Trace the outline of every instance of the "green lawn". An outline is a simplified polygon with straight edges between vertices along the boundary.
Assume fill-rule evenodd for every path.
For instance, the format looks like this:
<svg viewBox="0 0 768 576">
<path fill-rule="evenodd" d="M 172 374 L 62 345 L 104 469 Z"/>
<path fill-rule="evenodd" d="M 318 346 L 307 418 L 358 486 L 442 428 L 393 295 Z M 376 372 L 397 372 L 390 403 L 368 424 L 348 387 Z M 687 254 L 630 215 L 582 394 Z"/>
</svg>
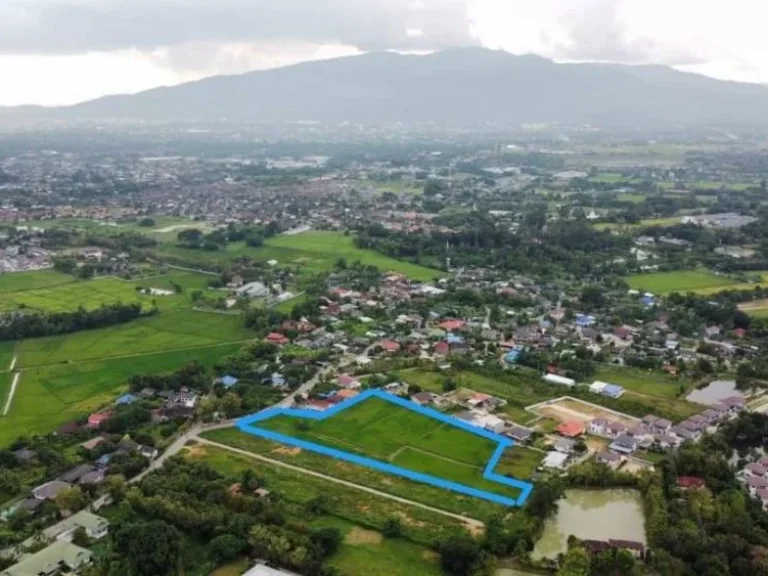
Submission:
<svg viewBox="0 0 768 576">
<path fill-rule="evenodd" d="M 23 370 L 8 416 L 0 418 L 0 446 L 6 445 L 21 434 L 42 434 L 50 432 L 60 425 L 89 413 L 93 410 L 112 401 L 124 388 L 128 378 L 134 375 L 170 372 L 191 361 L 197 361 L 206 366 L 211 366 L 225 356 L 236 352 L 241 347 L 237 344 L 194 349 L 176 352 L 160 352 L 133 357 L 101 360 L 80 363 L 48 365 Z"/>
<path fill-rule="evenodd" d="M 544 457 L 542 453 L 523 446 L 514 446 L 505 451 L 496 469 L 498 473 L 520 479 L 530 479 L 538 466 Z"/>
<path fill-rule="evenodd" d="M 233 478 L 239 478 L 245 469 L 251 468 L 262 481 L 267 489 L 277 494 L 285 501 L 292 504 L 304 504 L 322 494 L 327 501 L 327 510 L 332 515 L 312 519 L 305 516 L 302 521 L 311 520 L 312 524 L 338 525 L 339 521 L 380 530 L 389 517 L 398 517 L 402 519 L 405 540 L 431 545 L 436 539 L 464 526 L 461 522 L 443 515 L 349 487 L 327 480 L 234 453 L 217 447 L 200 445 L 191 448 L 185 453 L 188 458 L 204 461 L 218 471 Z M 343 553 L 341 558 L 333 557 L 332 562 L 340 561 L 348 565 L 353 559 L 345 559 Z M 216 432 L 238 432 L 233 429 Z M 347 573 L 352 574 L 361 573 L 357 570 Z M 396 562 L 397 558 L 391 558 L 390 562 Z"/>
<path fill-rule="evenodd" d="M 440 271 L 391 258 L 370 250 L 361 249 L 354 246 L 353 237 L 339 232 L 325 231 L 312 231 L 290 236 L 282 235 L 267 239 L 263 247 L 255 248 L 249 247 L 243 243 L 231 243 L 222 251 L 215 252 L 188 249 L 176 246 L 164 246 L 159 254 L 198 260 L 202 262 L 218 262 L 246 256 L 259 260 L 276 260 L 282 265 L 296 265 L 303 273 L 316 273 L 330 270 L 339 259 L 343 257 L 350 263 L 357 261 L 380 268 L 384 272 L 392 271 L 405 274 L 415 280 L 428 281 L 442 275 Z"/>
<path fill-rule="evenodd" d="M 497 445 L 492 441 L 377 398 L 370 398 L 326 420 L 312 421 L 281 416 L 264 421 L 259 426 L 278 432 L 328 446 L 357 453 L 402 467 L 504 495 L 515 497 L 519 496 L 519 491 L 484 479 L 482 473 Z M 305 430 L 299 429 L 299 422 L 309 427 Z"/>
<path fill-rule="evenodd" d="M 205 432 L 202 436 L 208 439 L 237 448 L 331 476 L 445 510 L 475 518 L 486 519 L 498 514 L 510 514 L 510 509 L 482 500 L 446 491 L 436 487 L 411 481 L 365 467 L 358 466 L 314 453 L 295 449 L 254 436 L 233 428 Z"/>
<path fill-rule="evenodd" d="M 54 312 L 75 310 L 80 306 L 90 309 L 106 304 L 139 302 L 147 310 L 156 305 L 163 310 L 192 306 L 191 293 L 195 290 L 205 290 L 210 277 L 202 274 L 173 271 L 167 274 L 134 281 L 126 281 L 112 277 L 105 277 L 92 280 L 78 280 L 71 276 L 51 271 L 36 271 L 10 274 L 0 276 L 0 310 L 13 310 L 24 308 L 40 311 Z M 167 296 L 147 295 L 139 292 L 136 288 L 153 288 L 173 290 L 173 284 L 181 285 L 183 292 Z"/>
<path fill-rule="evenodd" d="M 187 310 L 176 310 L 145 318 L 128 323 L 101 329 L 78 332 L 72 334 L 26 340 L 18 344 L 19 366 L 23 368 L 69 362 L 75 362 L 113 357 L 153 353 L 161 351 L 208 347 L 230 342 L 242 342 L 254 337 L 254 333 L 244 328 L 240 317 Z"/>
<path fill-rule="evenodd" d="M 657 294 L 665 294 L 675 291 L 683 293 L 715 290 L 716 291 L 734 288 L 738 283 L 727 277 L 705 270 L 686 270 L 684 271 L 662 272 L 632 275 L 625 278 L 630 287 L 637 290 L 646 291 Z"/>
<path fill-rule="evenodd" d="M 593 227 L 598 230 L 616 229 L 617 230 L 626 230 L 631 231 L 646 227 L 663 227 L 672 226 L 680 223 L 682 219 L 681 217 L 668 217 L 664 218 L 646 219 L 637 224 L 622 224 L 606 222 L 597 223 L 593 224 Z"/>
<path fill-rule="evenodd" d="M 689 386 L 688 382 L 677 380 L 662 372 L 646 371 L 625 367 L 600 365 L 593 380 L 606 382 L 619 385 L 628 390 L 651 396 L 673 399 L 677 398 L 680 392 L 681 383 Z"/>
<path fill-rule="evenodd" d="M 13 359 L 15 353 L 15 349 L 16 343 L 9 341 L 2 341 L 0 344 L 0 373 L 9 369 Z"/>
</svg>

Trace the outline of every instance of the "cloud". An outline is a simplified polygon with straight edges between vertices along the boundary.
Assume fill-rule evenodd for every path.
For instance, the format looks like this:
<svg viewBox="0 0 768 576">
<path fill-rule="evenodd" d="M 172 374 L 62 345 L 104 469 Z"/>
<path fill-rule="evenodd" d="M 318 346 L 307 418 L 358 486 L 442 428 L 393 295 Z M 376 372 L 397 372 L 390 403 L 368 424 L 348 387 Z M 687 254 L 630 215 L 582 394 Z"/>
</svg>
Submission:
<svg viewBox="0 0 768 576">
<path fill-rule="evenodd" d="M 468 0 L 1 0 L 0 5 L 0 54 L 72 54 L 130 49 L 149 51 L 186 44 L 259 44 L 281 42 L 302 42 L 314 44 L 340 44 L 354 47 L 364 51 L 389 49 L 408 50 L 426 50 L 475 44 L 476 40 L 470 35 L 467 8 Z"/>
</svg>

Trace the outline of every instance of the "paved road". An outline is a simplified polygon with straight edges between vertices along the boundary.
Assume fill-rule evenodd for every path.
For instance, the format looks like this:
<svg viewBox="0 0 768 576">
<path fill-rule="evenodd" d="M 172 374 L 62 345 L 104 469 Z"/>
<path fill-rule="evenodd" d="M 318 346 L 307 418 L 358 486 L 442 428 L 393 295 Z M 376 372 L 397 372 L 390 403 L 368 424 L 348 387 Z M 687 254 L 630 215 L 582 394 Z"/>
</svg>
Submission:
<svg viewBox="0 0 768 576">
<path fill-rule="evenodd" d="M 208 440 L 197 436 L 195 441 L 233 452 L 298 472 L 339 484 L 398 502 L 428 510 L 432 512 L 458 520 L 475 529 L 484 529 L 484 523 L 476 519 L 447 511 L 371 488 L 296 466 L 261 455 Z"/>
</svg>

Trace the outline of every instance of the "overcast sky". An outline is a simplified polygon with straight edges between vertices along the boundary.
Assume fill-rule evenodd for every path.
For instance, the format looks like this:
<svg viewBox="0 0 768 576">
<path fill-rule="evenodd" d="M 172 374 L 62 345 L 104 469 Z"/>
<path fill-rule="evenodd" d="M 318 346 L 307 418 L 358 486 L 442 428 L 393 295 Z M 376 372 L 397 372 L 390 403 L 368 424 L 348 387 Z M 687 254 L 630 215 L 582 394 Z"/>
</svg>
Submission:
<svg viewBox="0 0 768 576">
<path fill-rule="evenodd" d="M 763 31 L 768 19 L 767 0 L 0 0 L 0 104 L 68 104 L 111 93 L 134 92 L 160 85 L 172 84 L 220 73 L 237 73 L 309 60 L 376 50 L 427 51 L 459 46 L 486 46 L 519 54 L 532 53 L 562 61 L 605 61 L 636 64 L 660 63 L 721 78 L 768 83 L 768 35 Z"/>
</svg>

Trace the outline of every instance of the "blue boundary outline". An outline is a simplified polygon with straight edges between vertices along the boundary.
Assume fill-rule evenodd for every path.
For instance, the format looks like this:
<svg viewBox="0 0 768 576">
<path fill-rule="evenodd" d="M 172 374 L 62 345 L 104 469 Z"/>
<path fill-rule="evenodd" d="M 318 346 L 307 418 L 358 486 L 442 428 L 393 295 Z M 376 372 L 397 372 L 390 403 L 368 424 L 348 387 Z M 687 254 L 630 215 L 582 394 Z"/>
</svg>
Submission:
<svg viewBox="0 0 768 576">
<path fill-rule="evenodd" d="M 498 474 L 494 471 L 505 449 L 516 444 L 511 439 L 472 425 L 433 409 L 421 406 L 410 401 L 377 389 L 370 389 L 323 411 L 304 409 L 273 407 L 239 419 L 236 423 L 236 427 L 243 432 L 338 459 L 386 473 L 406 478 L 418 482 L 511 507 L 522 506 L 530 495 L 533 488 L 533 484 Z M 497 494 L 434 476 L 421 473 L 377 460 L 289 436 L 259 427 L 255 424 L 279 415 L 323 421 L 370 398 L 378 398 L 470 433 L 496 442 L 498 445 L 483 471 L 483 478 L 521 491 L 520 496 L 516 499 Z"/>
</svg>

